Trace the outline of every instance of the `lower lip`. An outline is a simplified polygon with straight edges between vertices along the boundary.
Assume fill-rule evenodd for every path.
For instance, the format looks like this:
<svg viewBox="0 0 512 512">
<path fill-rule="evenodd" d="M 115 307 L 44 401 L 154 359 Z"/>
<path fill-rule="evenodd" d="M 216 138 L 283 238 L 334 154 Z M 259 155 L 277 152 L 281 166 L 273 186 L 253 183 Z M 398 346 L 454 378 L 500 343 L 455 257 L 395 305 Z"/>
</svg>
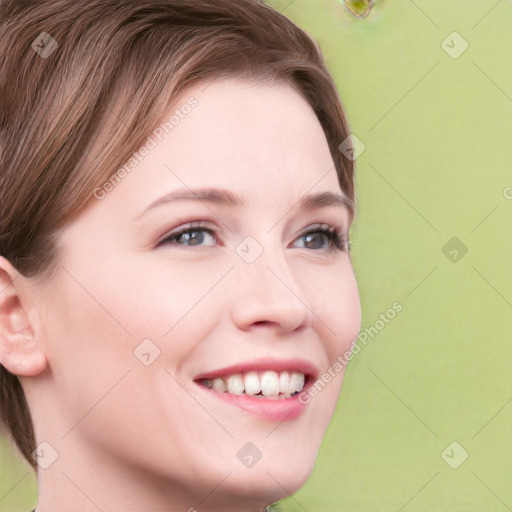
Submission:
<svg viewBox="0 0 512 512">
<path fill-rule="evenodd" d="M 247 411 L 270 421 L 280 421 L 291 420 L 297 417 L 303 413 L 307 404 L 302 404 L 299 400 L 300 392 L 289 398 L 258 398 L 247 395 L 235 395 L 225 392 L 223 393 L 215 391 L 200 384 L 197 384 L 207 392 L 218 398 L 235 405 Z"/>
</svg>

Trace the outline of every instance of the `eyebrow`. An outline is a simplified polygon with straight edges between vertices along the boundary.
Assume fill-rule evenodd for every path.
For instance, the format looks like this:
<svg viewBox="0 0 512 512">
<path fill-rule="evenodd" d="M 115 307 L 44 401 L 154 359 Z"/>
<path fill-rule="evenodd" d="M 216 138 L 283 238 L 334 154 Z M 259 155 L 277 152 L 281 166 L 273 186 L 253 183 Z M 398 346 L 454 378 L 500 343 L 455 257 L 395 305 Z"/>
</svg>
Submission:
<svg viewBox="0 0 512 512">
<path fill-rule="evenodd" d="M 226 189 L 210 188 L 203 188 L 194 190 L 190 189 L 179 190 L 166 194 L 152 202 L 142 213 L 133 219 L 134 221 L 140 219 L 148 212 L 160 206 L 182 201 L 192 201 L 203 202 L 231 207 L 243 208 L 247 205 L 246 201 L 241 197 Z M 322 207 L 332 207 L 347 208 L 350 212 L 352 203 L 344 193 L 326 191 L 319 193 L 307 194 L 300 199 L 297 204 L 299 210 L 310 210 Z"/>
</svg>

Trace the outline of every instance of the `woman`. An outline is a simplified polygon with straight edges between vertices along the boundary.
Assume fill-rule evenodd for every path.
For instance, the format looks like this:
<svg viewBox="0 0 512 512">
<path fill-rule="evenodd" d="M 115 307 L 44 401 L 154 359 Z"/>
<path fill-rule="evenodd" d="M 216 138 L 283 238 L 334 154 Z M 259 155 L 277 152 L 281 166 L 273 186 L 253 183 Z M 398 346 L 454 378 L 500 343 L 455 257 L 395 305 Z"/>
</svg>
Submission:
<svg viewBox="0 0 512 512">
<path fill-rule="evenodd" d="M 259 511 L 301 488 L 311 472 L 320 443 L 335 408 L 345 370 L 334 366 L 359 333 L 361 317 L 358 292 L 350 259 L 348 235 L 355 209 L 353 161 L 347 157 L 348 126 L 336 89 L 316 43 L 289 19 L 257 0 L 87 0 L 11 2 L 3 7 L 0 52 L 3 106 L 1 114 L 2 143 L 0 305 L 2 420 L 17 447 L 37 472 L 39 492 L 37 512 L 103 510 Z M 319 392 L 311 392 L 319 381 L 325 383 Z"/>
</svg>

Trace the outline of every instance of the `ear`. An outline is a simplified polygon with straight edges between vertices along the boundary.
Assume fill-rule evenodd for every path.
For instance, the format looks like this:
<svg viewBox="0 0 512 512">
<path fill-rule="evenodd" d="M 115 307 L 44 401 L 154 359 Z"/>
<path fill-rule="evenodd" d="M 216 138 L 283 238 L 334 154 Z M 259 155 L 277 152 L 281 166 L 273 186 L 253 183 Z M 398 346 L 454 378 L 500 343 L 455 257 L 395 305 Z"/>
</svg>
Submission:
<svg viewBox="0 0 512 512">
<path fill-rule="evenodd" d="M 27 278 L 21 275 L 8 260 L 0 256 L 0 364 L 15 376 L 33 376 L 42 372 L 47 366 L 46 355 L 36 341 L 28 312 L 30 292 L 35 293 L 35 287 L 29 283 Z"/>
</svg>

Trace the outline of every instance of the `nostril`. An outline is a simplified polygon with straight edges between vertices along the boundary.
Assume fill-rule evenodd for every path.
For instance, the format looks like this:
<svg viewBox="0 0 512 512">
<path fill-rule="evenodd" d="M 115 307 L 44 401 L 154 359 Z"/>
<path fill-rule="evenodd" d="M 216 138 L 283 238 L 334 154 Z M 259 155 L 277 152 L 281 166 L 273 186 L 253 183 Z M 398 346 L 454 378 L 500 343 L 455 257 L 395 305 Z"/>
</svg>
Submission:
<svg viewBox="0 0 512 512">
<path fill-rule="evenodd" d="M 272 325 L 273 322 L 266 320 L 262 320 L 260 321 L 256 321 L 252 324 L 254 325 L 258 325 L 265 326 Z"/>
</svg>

